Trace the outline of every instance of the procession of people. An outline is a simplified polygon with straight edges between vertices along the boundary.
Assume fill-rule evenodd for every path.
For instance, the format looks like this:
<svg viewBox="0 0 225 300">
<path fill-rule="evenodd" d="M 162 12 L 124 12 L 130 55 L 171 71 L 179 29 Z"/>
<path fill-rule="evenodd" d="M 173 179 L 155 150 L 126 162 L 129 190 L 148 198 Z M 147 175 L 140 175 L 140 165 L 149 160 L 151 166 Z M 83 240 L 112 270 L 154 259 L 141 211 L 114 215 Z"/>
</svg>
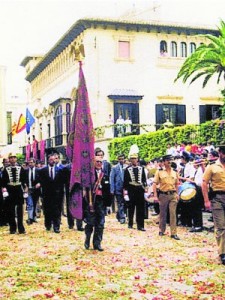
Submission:
<svg viewBox="0 0 225 300">
<path fill-rule="evenodd" d="M 135 228 L 135 222 L 137 230 L 144 231 L 148 230 L 145 225 L 146 214 L 145 210 L 155 209 L 155 215 L 158 215 L 159 236 L 163 239 L 168 233 L 165 227 L 169 226 L 171 238 L 178 241 L 183 238 L 179 235 L 179 226 L 187 227 L 189 233 L 199 233 L 205 229 L 203 218 L 204 211 L 212 211 L 212 216 L 219 256 L 222 264 L 225 266 L 225 145 L 212 146 L 205 149 L 195 145 L 195 154 L 185 142 L 184 145 L 176 146 L 169 144 L 165 155 L 159 158 L 155 158 L 145 164 L 141 163 L 137 148 L 137 153 L 129 153 L 127 160 L 123 153 L 119 154 L 117 162 L 113 165 L 104 159 L 104 151 L 99 148 L 95 149 L 94 158 L 94 184 L 91 190 L 84 188 L 82 192 L 83 202 L 83 218 L 75 220 L 70 211 L 70 184 L 71 164 L 61 164 L 59 153 L 53 153 L 48 156 L 46 165 L 39 167 L 38 163 L 32 158 L 23 166 L 18 165 L 16 155 L 12 152 L 4 162 L 1 172 L 0 226 L 9 226 L 9 234 L 25 234 L 28 226 L 35 226 L 38 215 L 37 209 L 42 206 L 45 230 L 60 233 L 62 221 L 64 202 L 66 206 L 67 223 L 70 229 L 74 229 L 74 220 L 77 224 L 77 229 L 84 232 L 84 246 L 87 251 L 91 248 L 91 238 L 93 233 L 92 249 L 103 252 L 102 243 L 104 230 L 109 207 L 114 205 L 110 212 L 115 214 L 115 218 L 127 231 Z M 26 223 L 24 222 L 25 210 L 27 215 Z"/>
</svg>

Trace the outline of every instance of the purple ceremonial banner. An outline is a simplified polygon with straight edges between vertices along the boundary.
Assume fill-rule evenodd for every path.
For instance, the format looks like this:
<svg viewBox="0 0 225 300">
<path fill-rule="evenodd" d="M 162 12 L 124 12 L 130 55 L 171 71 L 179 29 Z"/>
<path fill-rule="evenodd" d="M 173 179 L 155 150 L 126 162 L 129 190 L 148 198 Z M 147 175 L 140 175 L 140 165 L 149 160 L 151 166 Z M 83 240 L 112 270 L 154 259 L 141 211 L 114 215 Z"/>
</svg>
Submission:
<svg viewBox="0 0 225 300">
<path fill-rule="evenodd" d="M 69 137 L 67 149 L 67 153 L 68 157 L 72 157 L 72 164 L 70 182 L 70 190 L 71 194 L 70 201 L 69 205 L 72 216 L 77 219 L 83 219 L 82 197 L 83 199 L 83 188 L 87 189 L 91 189 L 93 186 L 95 178 L 94 167 L 94 135 L 93 124 L 91 116 L 88 94 L 87 90 L 81 62 L 79 62 L 79 79 L 77 95 L 74 112 L 73 119 L 72 117 L 71 131 Z"/>
<path fill-rule="evenodd" d="M 31 146 L 32 145 L 28 144 L 26 146 L 26 161 L 29 161 L 31 152 Z"/>
<path fill-rule="evenodd" d="M 45 140 L 41 140 L 40 143 L 40 160 L 44 162 L 45 158 L 45 149 L 46 141 Z"/>
</svg>

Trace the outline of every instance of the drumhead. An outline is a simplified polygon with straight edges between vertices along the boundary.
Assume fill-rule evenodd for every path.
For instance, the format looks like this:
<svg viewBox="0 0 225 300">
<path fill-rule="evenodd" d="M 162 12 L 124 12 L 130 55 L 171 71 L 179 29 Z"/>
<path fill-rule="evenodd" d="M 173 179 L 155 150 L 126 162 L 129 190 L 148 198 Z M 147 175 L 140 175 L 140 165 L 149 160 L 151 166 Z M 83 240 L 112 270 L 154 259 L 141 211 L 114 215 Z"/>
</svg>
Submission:
<svg viewBox="0 0 225 300">
<path fill-rule="evenodd" d="M 194 197 L 195 197 L 196 193 L 196 190 L 191 188 L 190 188 L 183 190 L 180 195 L 180 199 L 185 201 L 189 201 L 190 200 Z"/>
</svg>

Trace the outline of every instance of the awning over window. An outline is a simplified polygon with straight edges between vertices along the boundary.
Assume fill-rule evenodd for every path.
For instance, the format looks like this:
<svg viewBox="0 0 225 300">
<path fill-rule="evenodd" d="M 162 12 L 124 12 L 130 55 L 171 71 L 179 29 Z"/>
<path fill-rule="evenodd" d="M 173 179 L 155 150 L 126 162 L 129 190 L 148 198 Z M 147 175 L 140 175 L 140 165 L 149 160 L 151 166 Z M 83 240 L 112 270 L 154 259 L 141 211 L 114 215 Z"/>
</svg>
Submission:
<svg viewBox="0 0 225 300">
<path fill-rule="evenodd" d="M 109 99 L 116 100 L 140 100 L 144 97 L 138 91 L 131 89 L 114 89 L 108 96 Z"/>
</svg>

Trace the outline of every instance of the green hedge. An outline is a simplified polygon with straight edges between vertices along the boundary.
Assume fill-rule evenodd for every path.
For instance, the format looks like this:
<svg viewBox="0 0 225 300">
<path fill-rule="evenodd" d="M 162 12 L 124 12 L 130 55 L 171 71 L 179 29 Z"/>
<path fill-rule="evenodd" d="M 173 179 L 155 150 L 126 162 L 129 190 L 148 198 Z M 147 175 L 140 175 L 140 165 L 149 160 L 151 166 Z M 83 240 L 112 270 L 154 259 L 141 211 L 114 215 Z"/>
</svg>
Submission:
<svg viewBox="0 0 225 300">
<path fill-rule="evenodd" d="M 108 147 L 109 151 L 110 161 L 114 161 L 117 160 L 117 155 L 123 152 L 127 158 L 131 145 L 137 144 L 139 148 L 139 157 L 148 161 L 154 158 L 159 157 L 165 154 L 168 143 L 180 143 L 183 141 L 190 141 L 197 144 L 209 141 L 216 143 L 219 143 L 223 140 L 225 140 L 225 136 L 224 129 L 222 125 L 225 120 L 217 120 L 213 121 L 210 121 L 200 125 L 188 125 L 176 127 L 172 129 L 165 129 L 147 133 L 139 135 L 134 135 L 126 137 L 114 138 L 110 143 Z"/>
</svg>

